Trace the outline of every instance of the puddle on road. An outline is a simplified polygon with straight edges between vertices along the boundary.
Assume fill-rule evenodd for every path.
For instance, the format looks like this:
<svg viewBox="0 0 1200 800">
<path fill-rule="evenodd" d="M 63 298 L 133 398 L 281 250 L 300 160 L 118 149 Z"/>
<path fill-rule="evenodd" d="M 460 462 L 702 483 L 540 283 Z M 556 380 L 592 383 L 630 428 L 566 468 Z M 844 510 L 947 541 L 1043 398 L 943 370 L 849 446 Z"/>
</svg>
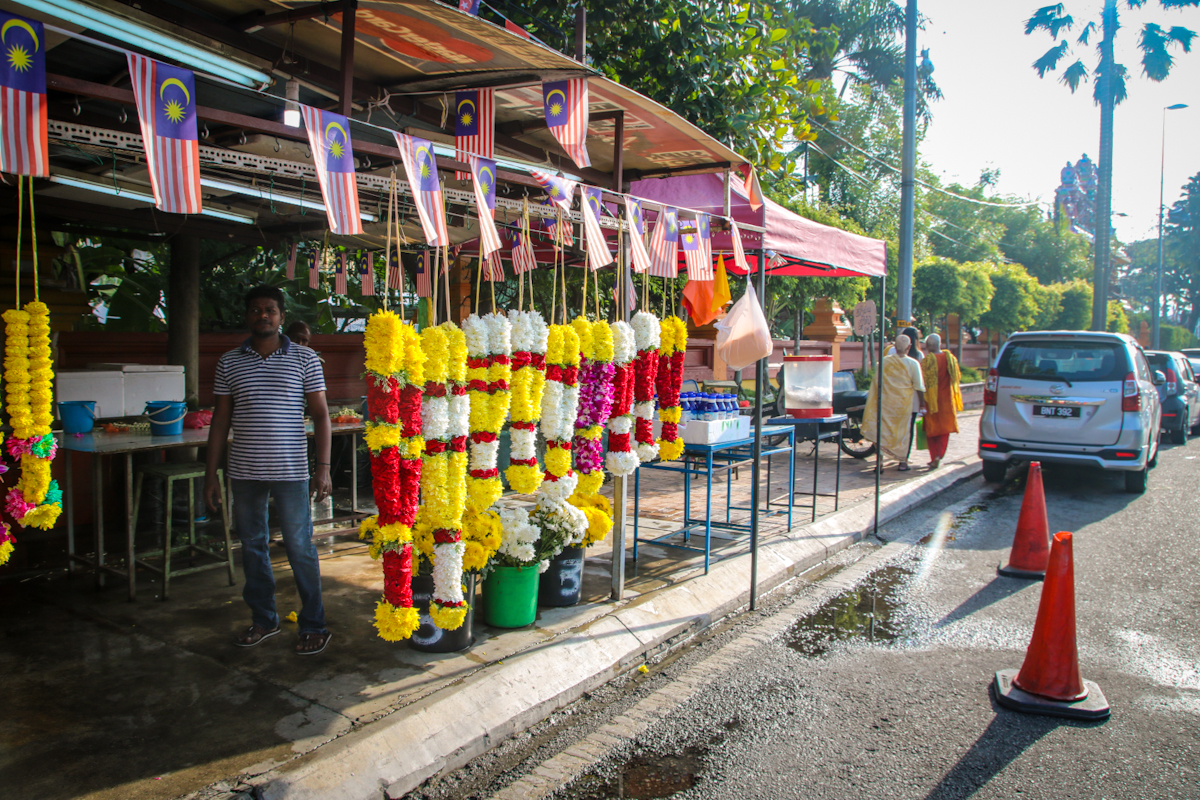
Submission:
<svg viewBox="0 0 1200 800">
<path fill-rule="evenodd" d="M 581 777 L 564 791 L 554 795 L 561 800 L 651 800 L 671 797 L 696 785 L 703 767 L 704 747 L 694 746 L 686 748 L 681 754 L 640 754 L 617 766 L 613 774 L 590 773 Z"/>
<path fill-rule="evenodd" d="M 900 605 L 900 594 L 904 584 L 915 573 L 910 566 L 888 566 L 871 573 L 855 587 L 829 600 L 814 612 L 794 623 L 783 636 L 788 647 L 808 657 L 818 657 L 827 653 L 834 642 L 855 639 L 860 639 L 870 642 L 892 642 L 901 635 L 903 626 L 894 618 Z"/>
</svg>

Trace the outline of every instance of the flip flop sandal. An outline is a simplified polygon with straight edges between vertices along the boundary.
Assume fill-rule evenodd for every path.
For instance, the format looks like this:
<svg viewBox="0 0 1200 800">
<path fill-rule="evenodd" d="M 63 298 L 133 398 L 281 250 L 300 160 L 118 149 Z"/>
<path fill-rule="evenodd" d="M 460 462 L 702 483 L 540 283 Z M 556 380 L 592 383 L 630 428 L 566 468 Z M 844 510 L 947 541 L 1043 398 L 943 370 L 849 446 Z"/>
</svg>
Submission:
<svg viewBox="0 0 1200 800">
<path fill-rule="evenodd" d="M 907 465 L 901 465 L 897 467 L 897 471 L 902 472 L 911 471 L 911 467 Z"/>
<path fill-rule="evenodd" d="M 253 647 L 259 644 L 264 640 L 280 633 L 281 629 L 278 626 L 272 630 L 268 630 L 258 625 L 251 625 L 243 636 L 235 639 L 235 644 L 240 647 Z"/>
<path fill-rule="evenodd" d="M 325 650 L 333 634 L 328 632 L 323 634 L 317 633 L 304 633 L 300 634 L 300 642 L 297 646 L 296 653 L 303 656 L 314 655 L 319 654 Z M 310 650 L 301 650 L 300 646 L 305 644 L 314 639 L 320 640 L 318 649 Z"/>
</svg>

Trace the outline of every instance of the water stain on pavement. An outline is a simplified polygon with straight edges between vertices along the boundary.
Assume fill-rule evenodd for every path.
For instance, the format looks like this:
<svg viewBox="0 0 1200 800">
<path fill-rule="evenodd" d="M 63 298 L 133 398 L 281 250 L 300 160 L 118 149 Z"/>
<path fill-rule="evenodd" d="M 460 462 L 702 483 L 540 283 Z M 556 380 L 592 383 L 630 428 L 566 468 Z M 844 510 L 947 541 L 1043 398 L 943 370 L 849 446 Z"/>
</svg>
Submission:
<svg viewBox="0 0 1200 800">
<path fill-rule="evenodd" d="M 814 658 L 826 654 L 835 642 L 857 639 L 873 642 L 892 642 L 901 635 L 903 627 L 895 616 L 901 604 L 901 592 L 905 583 L 915 573 L 909 565 L 893 565 L 874 571 L 853 588 L 842 593 L 827 601 L 817 610 L 794 623 L 783 636 L 787 646 L 805 656 Z"/>
<path fill-rule="evenodd" d="M 580 777 L 565 791 L 554 796 L 563 800 L 652 800 L 671 797 L 698 784 L 706 748 L 699 746 L 686 747 L 680 754 L 638 754 L 616 767 L 611 774 L 590 773 Z"/>
</svg>

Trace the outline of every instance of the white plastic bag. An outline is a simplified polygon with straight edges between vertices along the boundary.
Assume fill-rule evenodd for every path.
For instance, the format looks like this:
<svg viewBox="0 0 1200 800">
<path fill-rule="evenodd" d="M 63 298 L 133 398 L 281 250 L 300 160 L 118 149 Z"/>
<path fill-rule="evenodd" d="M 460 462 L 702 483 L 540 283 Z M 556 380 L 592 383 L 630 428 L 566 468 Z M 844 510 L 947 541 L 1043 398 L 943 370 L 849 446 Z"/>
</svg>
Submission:
<svg viewBox="0 0 1200 800">
<path fill-rule="evenodd" d="M 724 318 L 715 323 L 717 334 L 715 348 L 722 359 L 732 370 L 741 370 L 770 355 L 774 349 L 768 325 L 752 283 L 748 281 L 746 292 L 732 307 Z"/>
</svg>

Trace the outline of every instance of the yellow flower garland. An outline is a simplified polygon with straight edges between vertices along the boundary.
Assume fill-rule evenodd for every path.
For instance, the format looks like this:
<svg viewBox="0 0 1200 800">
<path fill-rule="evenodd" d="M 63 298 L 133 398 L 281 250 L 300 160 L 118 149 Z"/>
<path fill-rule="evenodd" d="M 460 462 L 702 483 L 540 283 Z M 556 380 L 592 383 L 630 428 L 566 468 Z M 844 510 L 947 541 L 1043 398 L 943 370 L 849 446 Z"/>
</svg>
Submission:
<svg viewBox="0 0 1200 800">
<path fill-rule="evenodd" d="M 6 324 L 5 359 L 4 365 L 9 417 L 15 439 L 27 439 L 33 437 L 33 415 L 30 407 L 29 330 L 30 316 L 27 311 L 12 309 L 4 312 L 3 317 Z"/>
</svg>

